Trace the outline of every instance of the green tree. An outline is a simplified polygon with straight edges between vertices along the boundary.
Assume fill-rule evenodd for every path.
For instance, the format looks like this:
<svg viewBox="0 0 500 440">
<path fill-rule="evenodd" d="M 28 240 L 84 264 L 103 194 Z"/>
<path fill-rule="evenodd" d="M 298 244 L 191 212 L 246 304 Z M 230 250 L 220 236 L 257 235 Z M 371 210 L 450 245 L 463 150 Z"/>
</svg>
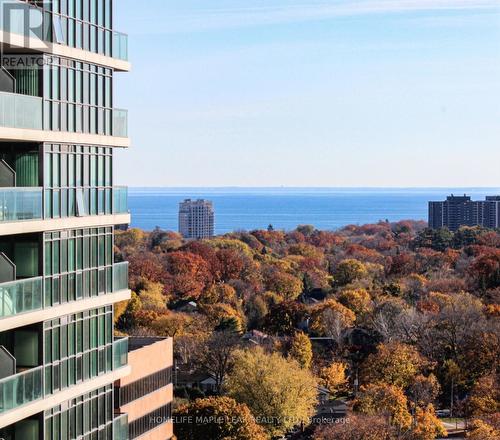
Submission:
<svg viewBox="0 0 500 440">
<path fill-rule="evenodd" d="M 234 356 L 234 367 L 227 377 L 226 388 L 229 395 L 239 402 L 245 403 L 271 436 L 280 436 L 301 422 L 307 423 L 314 410 L 317 399 L 317 385 L 314 377 L 307 369 L 302 369 L 296 361 L 286 359 L 277 353 L 267 354 L 259 347 L 252 350 L 238 350 Z"/>
<path fill-rule="evenodd" d="M 269 438 L 264 431 L 255 421 L 248 407 L 244 404 L 237 403 L 235 400 L 228 397 L 209 397 L 211 398 L 198 399 L 192 403 L 180 407 L 174 414 L 175 420 L 174 429 L 178 440 L 266 440 Z"/>
</svg>

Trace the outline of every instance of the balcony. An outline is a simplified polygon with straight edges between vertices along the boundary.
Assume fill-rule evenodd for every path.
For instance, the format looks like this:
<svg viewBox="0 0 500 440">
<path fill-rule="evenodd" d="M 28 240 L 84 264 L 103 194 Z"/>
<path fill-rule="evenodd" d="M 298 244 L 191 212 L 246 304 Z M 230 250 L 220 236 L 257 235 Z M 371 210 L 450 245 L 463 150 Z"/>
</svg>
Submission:
<svg viewBox="0 0 500 440">
<path fill-rule="evenodd" d="M 84 217 L 90 216 L 126 214 L 129 214 L 128 201 L 128 187 L 119 186 L 112 189 L 112 205 L 102 212 L 91 213 L 83 199 L 80 207 L 82 210 L 77 212 L 75 203 L 72 213 L 67 208 L 65 212 L 57 212 L 57 215 L 46 209 L 45 204 L 50 203 L 51 198 L 43 197 L 43 188 L 39 187 L 24 187 L 4 188 L 0 187 L 0 223 L 40 220 L 44 219 L 59 218 Z M 63 203 L 59 202 L 59 206 L 69 207 L 66 199 Z"/>
<path fill-rule="evenodd" d="M 113 440 L 129 440 L 129 435 L 128 416 L 127 414 L 120 414 L 115 417 L 113 421 Z"/>
<path fill-rule="evenodd" d="M 28 404 L 55 394 L 49 391 L 50 387 L 45 387 L 44 366 L 41 366 L 19 373 L 10 376 L 0 380 L 0 415 L 16 409 Z M 113 342 L 112 346 L 113 358 L 112 371 L 118 370 L 127 366 L 128 338 L 121 338 Z"/>
<path fill-rule="evenodd" d="M 38 310 L 43 309 L 43 277 L 14 281 L 0 284 L 0 319 Z"/>
<path fill-rule="evenodd" d="M 128 37 L 126 34 L 114 31 L 113 36 L 112 57 L 124 61 L 129 61 L 128 50 Z"/>
<path fill-rule="evenodd" d="M 0 188 L 0 222 L 12 222 L 28 220 L 41 220 L 43 216 L 42 188 L 35 188 L 29 187 L 23 188 Z"/>
<path fill-rule="evenodd" d="M 44 295 L 43 277 L 24 279 L 0 284 L 0 320 L 31 312 L 37 312 L 44 309 L 53 307 L 52 301 Z M 116 293 L 128 289 L 128 262 L 121 262 L 113 265 L 113 288 L 111 293 Z"/>
<path fill-rule="evenodd" d="M 124 214 L 129 213 L 128 202 L 128 187 L 120 186 L 122 187 L 113 187 L 113 214 Z"/>
<path fill-rule="evenodd" d="M 57 14 L 44 14 L 42 9 L 25 1 L 11 0 L 0 0 L 1 15 L 0 26 L 1 31 L 34 40 L 28 47 L 41 52 L 46 51 L 56 44 L 77 49 L 74 36 L 70 38 L 71 33 L 75 30 L 76 20 L 71 17 L 64 20 Z M 87 47 L 81 49 L 100 55 L 110 57 L 122 61 L 128 61 L 128 35 L 114 31 L 108 41 L 104 36 L 109 30 L 104 30 L 93 26 L 92 31 L 97 30 L 102 33 L 102 43 L 91 50 Z"/>
<path fill-rule="evenodd" d="M 121 109 L 114 109 L 112 114 L 113 118 L 113 125 L 112 130 L 113 136 L 120 137 L 124 137 L 124 138 L 128 137 L 128 111 Z"/>
<path fill-rule="evenodd" d="M 0 92 L 0 126 L 5 127 L 22 129 L 43 130 L 43 102 L 42 98 L 26 95 L 3 92 Z"/>
<path fill-rule="evenodd" d="M 39 97 L 14 93 L 0 92 L 0 127 L 28 130 L 44 131 L 43 108 L 43 99 Z M 128 114 L 127 110 L 119 109 L 112 109 L 112 118 L 113 124 L 111 133 L 113 137 L 128 138 Z M 101 136 L 97 134 L 73 132 L 55 132 L 49 131 L 47 133 L 55 133 L 96 136 Z M 43 141 L 45 139 L 31 139 L 29 138 L 25 140 Z"/>
<path fill-rule="evenodd" d="M 26 404 L 40 399 L 44 397 L 44 384 L 43 365 L 39 367 L 20 373 L 11 376 L 0 380 L 0 414 L 17 408 Z"/>
<path fill-rule="evenodd" d="M 126 366 L 128 363 L 128 337 L 123 337 L 125 338 L 120 338 L 116 340 L 113 344 L 113 369 L 117 369 Z"/>
</svg>

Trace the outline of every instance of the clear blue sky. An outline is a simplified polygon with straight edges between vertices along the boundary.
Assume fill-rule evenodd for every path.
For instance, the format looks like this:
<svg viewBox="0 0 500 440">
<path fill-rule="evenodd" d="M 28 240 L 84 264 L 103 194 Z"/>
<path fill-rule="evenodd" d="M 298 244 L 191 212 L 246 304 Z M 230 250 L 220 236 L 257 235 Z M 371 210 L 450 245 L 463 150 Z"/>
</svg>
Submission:
<svg viewBox="0 0 500 440">
<path fill-rule="evenodd" d="M 129 34 L 132 73 L 116 75 L 115 106 L 129 109 L 132 148 L 117 155 L 117 182 L 138 186 L 500 186 L 500 0 L 116 0 L 115 27 Z"/>
</svg>

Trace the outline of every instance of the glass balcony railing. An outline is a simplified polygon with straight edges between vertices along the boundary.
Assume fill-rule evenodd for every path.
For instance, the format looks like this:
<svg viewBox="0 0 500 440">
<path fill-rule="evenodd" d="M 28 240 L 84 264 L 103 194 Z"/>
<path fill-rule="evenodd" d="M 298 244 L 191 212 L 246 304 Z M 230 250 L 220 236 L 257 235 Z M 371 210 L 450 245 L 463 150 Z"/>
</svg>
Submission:
<svg viewBox="0 0 500 440">
<path fill-rule="evenodd" d="M 40 40 L 35 49 L 43 50 L 49 43 L 56 43 L 76 47 L 76 40 L 69 37 L 72 28 L 74 30 L 77 23 L 74 17 L 63 18 L 58 14 L 43 13 L 43 9 L 26 1 L 12 0 L 0 0 L 0 30 L 11 33 Z M 91 46 L 84 49 L 128 62 L 128 36 L 123 33 L 113 31 L 108 44 L 108 35 L 111 31 L 92 24 L 90 33 L 97 32 L 102 39 L 98 45 Z"/>
<path fill-rule="evenodd" d="M 43 130 L 43 99 L 39 97 L 14 93 L 0 92 L 0 127 L 4 127 L 22 129 Z M 128 138 L 128 111 L 123 109 L 112 109 L 112 116 L 113 121 L 112 132 L 112 136 Z"/>
<path fill-rule="evenodd" d="M 129 288 L 128 283 L 128 274 L 129 262 L 121 262 L 113 264 L 113 292 L 119 292 L 117 291 L 125 290 Z"/>
<path fill-rule="evenodd" d="M 28 312 L 37 311 L 43 309 L 43 290 L 42 277 L 20 280 L 11 282 L 0 284 L 0 319 Z"/>
<path fill-rule="evenodd" d="M 128 361 L 128 337 L 123 337 L 125 338 L 116 339 L 113 344 L 113 370 L 121 368 L 127 365 Z"/>
<path fill-rule="evenodd" d="M 45 382 L 44 371 L 45 366 L 41 366 L 4 378 L 0 380 L 0 414 L 13 410 L 53 394 L 58 391 L 53 391 L 51 387 L 51 382 Z M 113 356 L 112 371 L 117 370 L 126 366 L 128 362 L 128 338 L 121 338 L 113 342 L 112 347 Z"/>
<path fill-rule="evenodd" d="M 128 187 L 113 187 L 113 214 L 123 214 L 129 212 L 128 205 Z"/>
<path fill-rule="evenodd" d="M 31 312 L 42 310 L 53 305 L 49 297 L 45 299 L 43 281 L 43 277 L 24 279 L 0 284 L 0 319 Z M 113 284 L 112 293 L 128 289 L 128 262 L 121 262 L 113 265 Z"/>
<path fill-rule="evenodd" d="M 128 137 L 128 111 L 121 109 L 113 109 L 113 136 L 120 137 Z"/>
<path fill-rule="evenodd" d="M 113 440 L 129 440 L 128 414 L 120 414 L 115 417 L 113 421 Z"/>
<path fill-rule="evenodd" d="M 124 61 L 128 61 L 128 37 L 126 34 L 118 32 L 113 32 L 113 39 L 112 54 L 113 58 L 116 58 Z"/>
<path fill-rule="evenodd" d="M 0 414 L 40 399 L 44 397 L 43 378 L 43 366 L 38 367 L 0 380 Z"/>
<path fill-rule="evenodd" d="M 43 208 L 42 195 L 42 188 L 35 188 L 27 187 L 25 188 L 0 188 L 0 222 L 9 222 L 25 220 L 35 220 L 42 219 Z"/>
<path fill-rule="evenodd" d="M 0 126 L 5 127 L 25 129 L 42 130 L 43 126 L 42 111 L 43 106 L 41 98 L 27 95 L 0 92 Z"/>
</svg>

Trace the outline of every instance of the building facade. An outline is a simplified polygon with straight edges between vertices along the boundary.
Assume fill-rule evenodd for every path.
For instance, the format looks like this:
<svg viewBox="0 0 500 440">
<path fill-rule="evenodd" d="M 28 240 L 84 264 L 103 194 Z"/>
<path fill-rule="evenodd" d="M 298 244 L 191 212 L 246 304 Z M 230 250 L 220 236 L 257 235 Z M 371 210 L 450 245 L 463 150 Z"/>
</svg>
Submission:
<svg viewBox="0 0 500 440">
<path fill-rule="evenodd" d="M 445 201 L 437 202 L 429 202 L 429 227 L 436 229 L 445 227 L 452 231 L 456 231 L 463 226 L 480 226 L 493 229 L 500 227 L 500 196 L 487 196 L 484 201 L 474 201 L 468 196 L 458 196 L 450 195 Z"/>
<path fill-rule="evenodd" d="M 164 440 L 171 439 L 173 435 L 172 410 L 173 392 L 172 376 L 173 366 L 173 342 L 171 338 L 158 338 L 130 337 L 129 342 L 129 353 L 128 360 L 131 371 L 130 375 L 120 379 L 115 384 L 115 410 L 119 413 L 128 414 L 129 432 L 130 440 L 138 438 L 142 440 Z"/>
<path fill-rule="evenodd" d="M 179 210 L 179 232 L 187 239 L 200 239 L 209 238 L 214 236 L 214 211 L 212 202 L 205 200 L 193 200 L 187 199 L 180 203 Z"/>
<path fill-rule="evenodd" d="M 1 0 L 0 5 L 0 44 L 2 63 L 0 74 L 0 438 L 12 440 L 128 439 L 127 415 L 116 415 L 114 409 L 114 383 L 129 374 L 127 338 L 114 338 L 113 304 L 130 298 L 127 263 L 114 261 L 113 238 L 115 226 L 129 223 L 126 188 L 114 186 L 113 163 L 116 149 L 128 147 L 127 112 L 114 108 L 114 74 L 131 69 L 127 57 L 127 37 L 113 30 L 113 0 L 63 0 L 43 1 Z"/>
</svg>

